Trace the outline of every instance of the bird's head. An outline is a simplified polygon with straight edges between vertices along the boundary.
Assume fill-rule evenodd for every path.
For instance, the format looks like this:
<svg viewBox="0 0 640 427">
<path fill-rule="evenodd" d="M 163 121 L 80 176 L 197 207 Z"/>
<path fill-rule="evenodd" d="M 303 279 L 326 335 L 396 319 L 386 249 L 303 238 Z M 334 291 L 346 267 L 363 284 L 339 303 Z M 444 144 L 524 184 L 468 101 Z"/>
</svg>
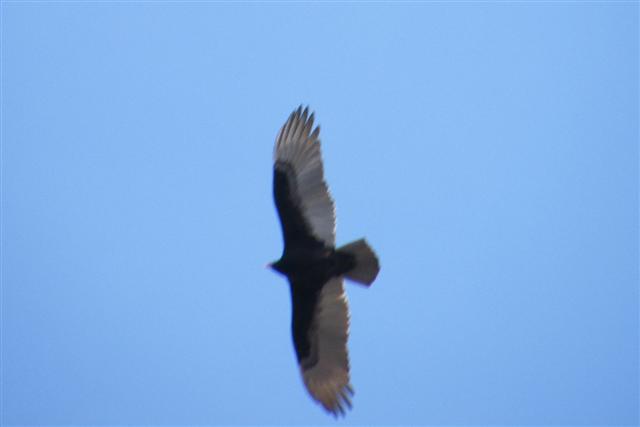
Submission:
<svg viewBox="0 0 640 427">
<path fill-rule="evenodd" d="M 282 260 L 282 259 L 275 261 L 267 264 L 266 268 L 267 267 L 281 274 L 285 274 L 284 271 L 284 264 Z"/>
</svg>

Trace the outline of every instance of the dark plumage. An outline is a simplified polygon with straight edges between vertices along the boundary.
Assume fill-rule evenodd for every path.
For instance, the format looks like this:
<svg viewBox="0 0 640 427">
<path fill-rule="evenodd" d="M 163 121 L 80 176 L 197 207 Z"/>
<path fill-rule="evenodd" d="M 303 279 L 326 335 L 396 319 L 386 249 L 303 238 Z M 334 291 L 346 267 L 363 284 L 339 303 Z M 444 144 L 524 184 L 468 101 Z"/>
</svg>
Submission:
<svg viewBox="0 0 640 427">
<path fill-rule="evenodd" d="M 274 151 L 274 198 L 282 227 L 284 242 L 284 250 L 281 259 L 271 264 L 272 268 L 288 278 L 292 300 L 292 332 L 295 350 L 304 383 L 311 396 L 333 415 L 344 414 L 346 407 L 351 407 L 352 388 L 350 383 L 347 344 L 349 321 L 348 305 L 343 287 L 343 276 L 367 286 L 373 282 L 379 270 L 377 257 L 363 238 L 339 248 L 335 249 L 335 221 L 334 204 L 324 180 L 318 128 L 313 129 L 313 114 L 308 115 L 308 109 L 300 107 L 292 113 L 278 134 Z"/>
</svg>

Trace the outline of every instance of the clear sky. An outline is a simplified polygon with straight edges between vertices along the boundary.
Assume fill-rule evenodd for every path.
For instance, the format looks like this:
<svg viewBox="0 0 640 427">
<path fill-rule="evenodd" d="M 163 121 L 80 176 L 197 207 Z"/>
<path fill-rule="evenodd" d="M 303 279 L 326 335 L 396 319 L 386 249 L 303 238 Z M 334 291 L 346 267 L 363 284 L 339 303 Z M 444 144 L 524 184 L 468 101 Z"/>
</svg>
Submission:
<svg viewBox="0 0 640 427">
<path fill-rule="evenodd" d="M 287 282 L 263 266 L 281 255 L 282 241 L 271 192 L 273 142 L 278 129 L 298 104 L 310 105 L 320 122 L 327 179 L 337 204 L 339 243 L 366 236 L 381 258 L 382 271 L 371 289 L 348 285 L 352 316 L 350 347 L 355 409 L 339 424 L 634 424 L 639 422 L 638 203 L 638 2 L 326 3 L 146 3 L 6 2 L 1 4 L 2 43 L 2 423 L 15 424 L 335 424 L 302 388 L 290 336 L 290 302 Z"/>
</svg>

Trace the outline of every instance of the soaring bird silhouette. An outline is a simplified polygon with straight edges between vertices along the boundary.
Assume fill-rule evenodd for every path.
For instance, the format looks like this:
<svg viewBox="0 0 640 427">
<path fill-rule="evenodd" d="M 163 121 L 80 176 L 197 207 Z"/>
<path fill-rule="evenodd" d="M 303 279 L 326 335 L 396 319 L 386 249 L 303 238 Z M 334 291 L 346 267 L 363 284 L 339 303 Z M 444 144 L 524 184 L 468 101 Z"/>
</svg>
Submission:
<svg viewBox="0 0 640 427">
<path fill-rule="evenodd" d="M 343 277 L 367 286 L 371 285 L 380 270 L 377 256 L 363 238 L 335 249 L 335 219 L 334 204 L 324 180 L 319 137 L 319 127 L 313 128 L 314 115 L 299 107 L 289 117 L 277 136 L 274 151 L 274 170 L 273 193 L 283 232 L 284 248 L 281 258 L 270 264 L 271 268 L 286 276 L 289 282 L 292 301 L 292 333 L 295 350 L 303 381 L 310 395 L 334 416 L 345 414 L 345 408 L 350 407 L 353 389 L 350 383 L 347 343 L 349 328 L 349 310 L 343 286 Z"/>
</svg>

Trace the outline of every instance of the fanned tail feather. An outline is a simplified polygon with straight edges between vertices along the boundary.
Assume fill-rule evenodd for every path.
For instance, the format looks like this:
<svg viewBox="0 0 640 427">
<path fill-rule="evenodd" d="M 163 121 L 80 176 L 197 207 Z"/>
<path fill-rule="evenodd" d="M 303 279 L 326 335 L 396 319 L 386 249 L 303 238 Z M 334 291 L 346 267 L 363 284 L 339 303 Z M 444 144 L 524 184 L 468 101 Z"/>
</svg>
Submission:
<svg viewBox="0 0 640 427">
<path fill-rule="evenodd" d="M 344 275 L 345 277 L 351 280 L 364 285 L 370 286 L 377 276 L 380 269 L 378 258 L 372 249 L 368 244 L 364 238 L 345 245 L 339 248 L 338 251 L 347 253 L 355 257 L 355 267 Z"/>
</svg>

